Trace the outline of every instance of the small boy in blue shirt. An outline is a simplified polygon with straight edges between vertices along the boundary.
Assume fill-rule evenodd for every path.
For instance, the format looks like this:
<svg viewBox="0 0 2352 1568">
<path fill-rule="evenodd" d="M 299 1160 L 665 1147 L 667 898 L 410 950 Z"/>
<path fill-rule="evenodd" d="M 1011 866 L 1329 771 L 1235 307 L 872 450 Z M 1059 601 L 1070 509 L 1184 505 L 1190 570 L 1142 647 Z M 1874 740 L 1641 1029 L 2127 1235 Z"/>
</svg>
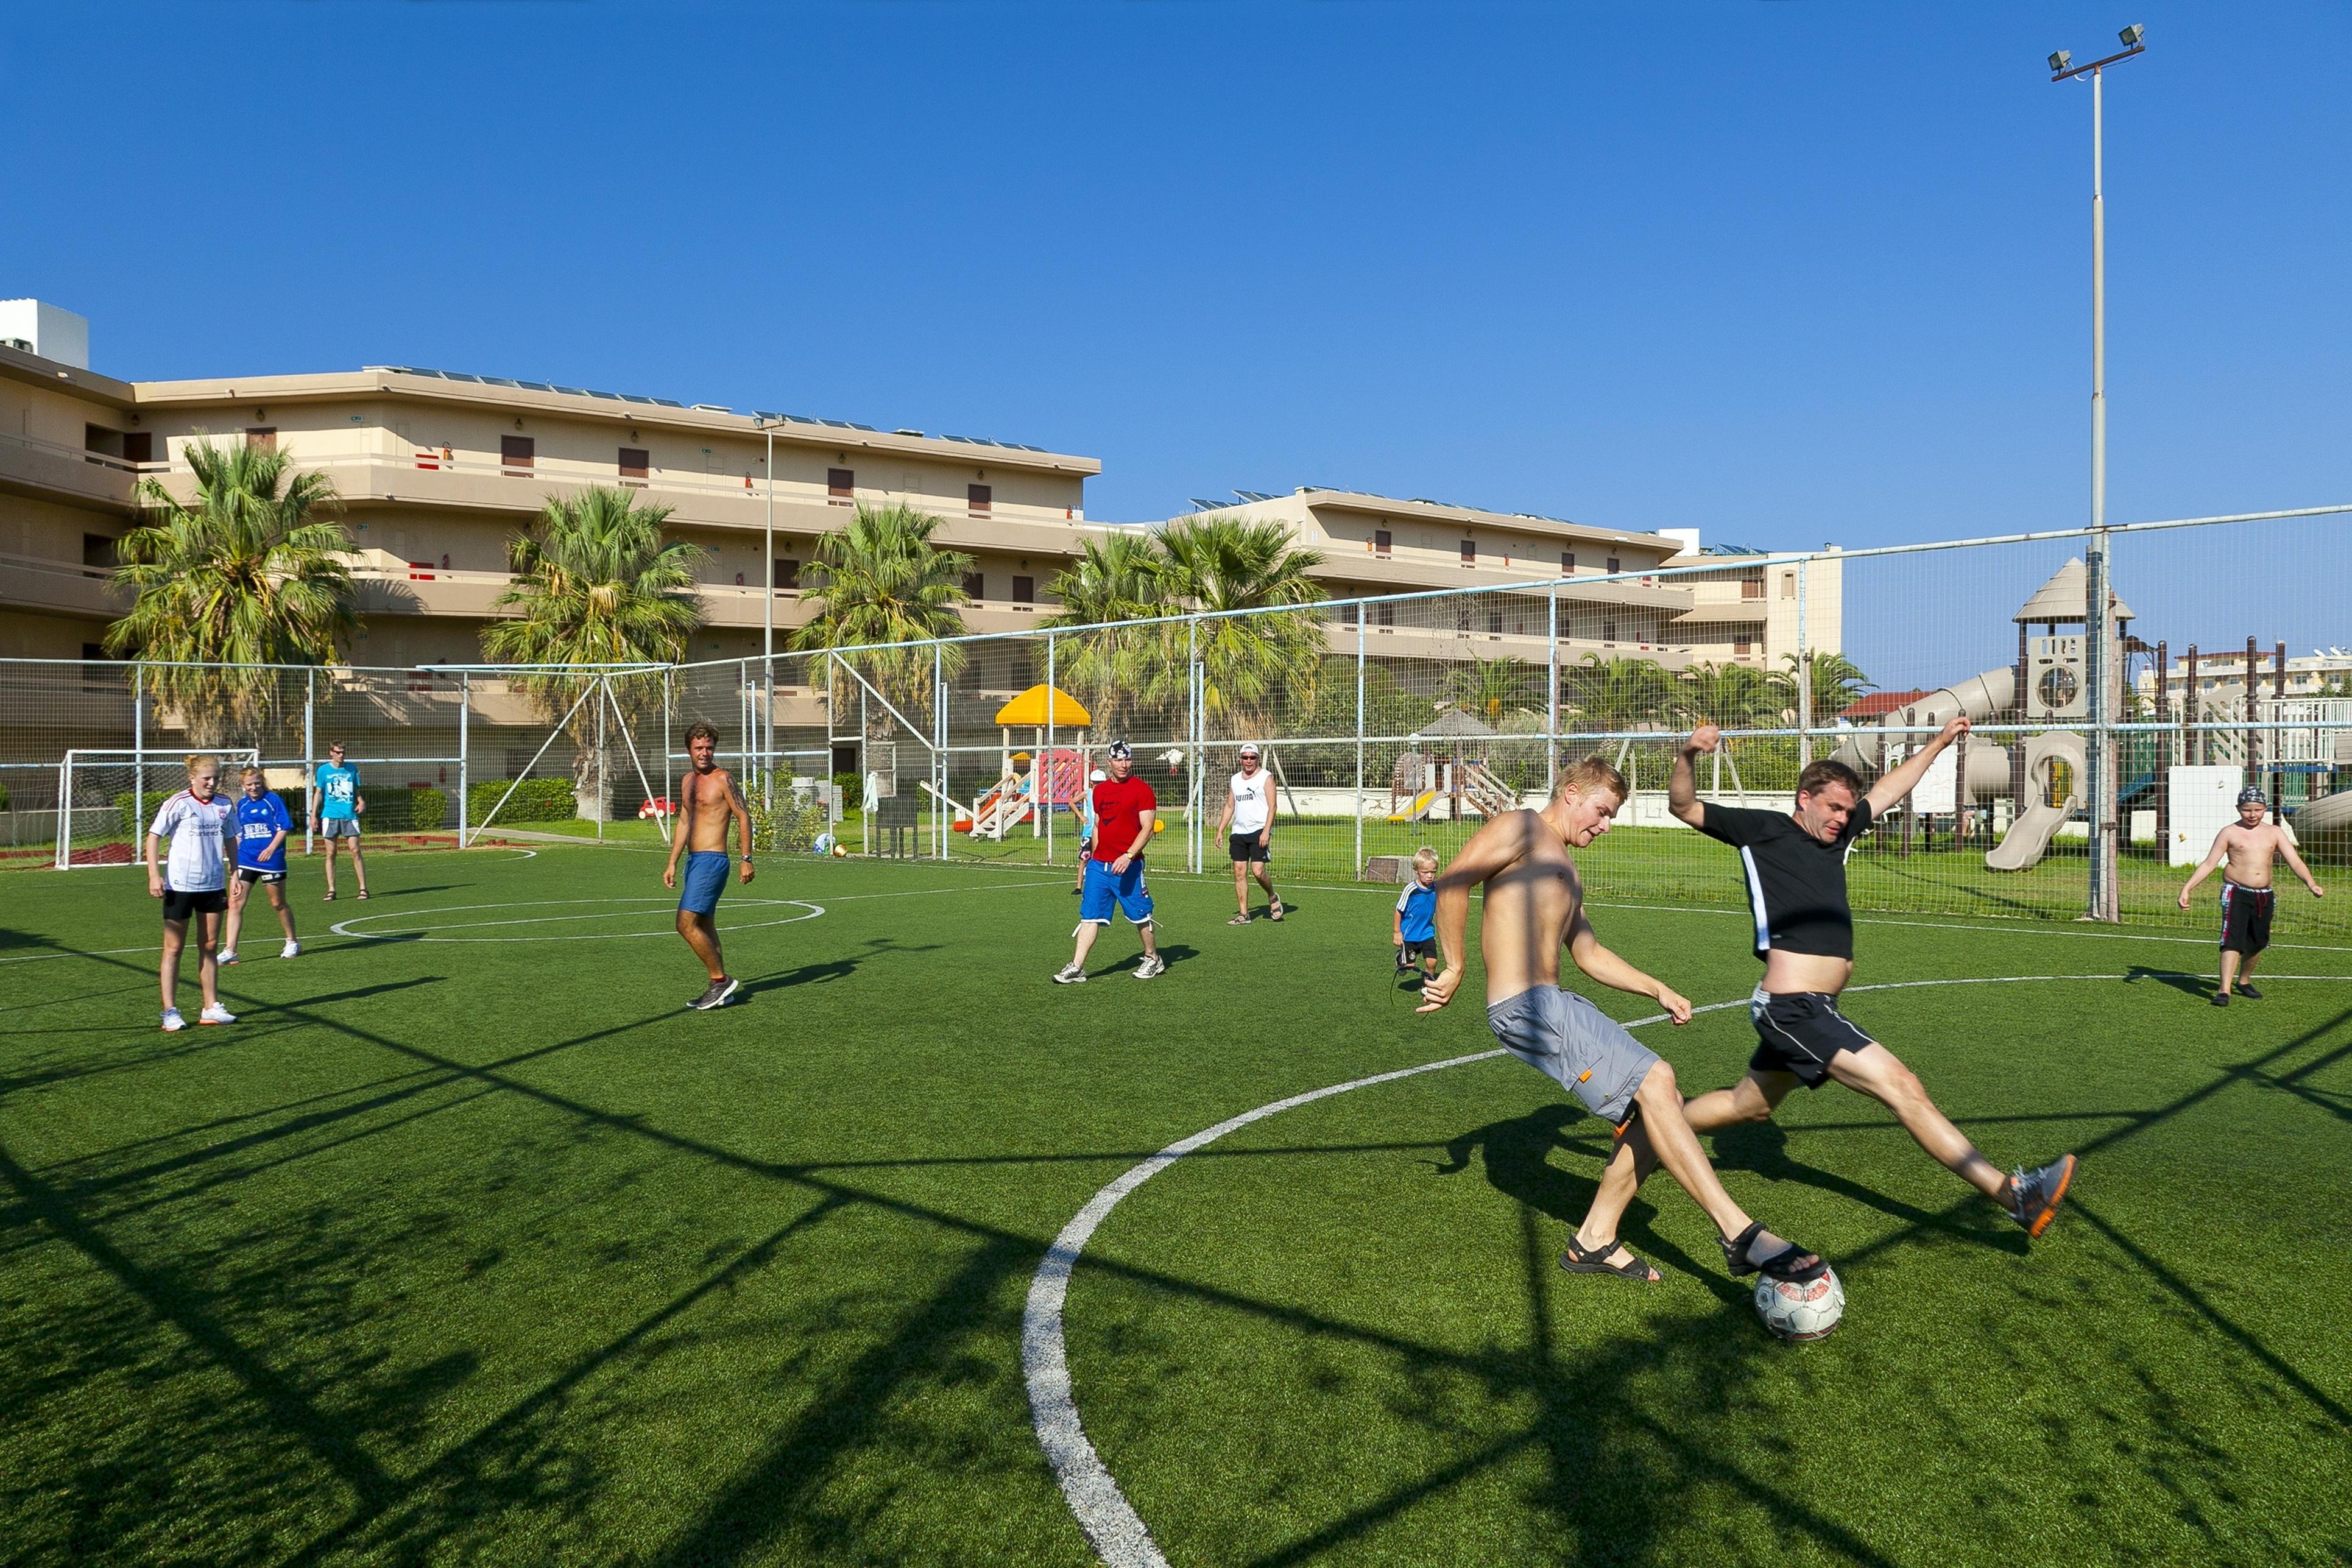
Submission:
<svg viewBox="0 0 2352 1568">
<path fill-rule="evenodd" d="M 1433 886 L 1439 868 L 1439 858 L 1433 847 L 1424 846 L 1416 850 L 1412 858 L 1412 879 L 1407 882 L 1397 901 L 1392 921 L 1392 944 L 1397 948 L 1396 963 L 1399 974 L 1408 973 L 1417 965 L 1424 979 L 1436 973 L 1440 958 L 1435 939 L 1434 916 L 1436 897 Z"/>
</svg>

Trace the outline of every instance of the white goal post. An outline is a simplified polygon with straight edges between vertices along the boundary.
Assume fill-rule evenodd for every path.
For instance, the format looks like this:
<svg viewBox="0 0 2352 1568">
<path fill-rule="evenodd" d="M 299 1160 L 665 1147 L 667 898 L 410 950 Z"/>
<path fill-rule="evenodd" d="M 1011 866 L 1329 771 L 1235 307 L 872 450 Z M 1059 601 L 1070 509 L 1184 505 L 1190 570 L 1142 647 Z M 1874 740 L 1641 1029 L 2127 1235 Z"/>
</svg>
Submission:
<svg viewBox="0 0 2352 1568">
<path fill-rule="evenodd" d="M 145 831 L 160 804 L 184 785 L 186 752 L 126 749 L 69 749 L 59 763 L 55 868 L 63 869 L 139 864 Z M 239 793 L 235 771 L 244 765 L 261 765 L 258 750 L 251 747 L 213 747 L 203 752 L 221 759 L 221 792 L 233 801 Z"/>
</svg>

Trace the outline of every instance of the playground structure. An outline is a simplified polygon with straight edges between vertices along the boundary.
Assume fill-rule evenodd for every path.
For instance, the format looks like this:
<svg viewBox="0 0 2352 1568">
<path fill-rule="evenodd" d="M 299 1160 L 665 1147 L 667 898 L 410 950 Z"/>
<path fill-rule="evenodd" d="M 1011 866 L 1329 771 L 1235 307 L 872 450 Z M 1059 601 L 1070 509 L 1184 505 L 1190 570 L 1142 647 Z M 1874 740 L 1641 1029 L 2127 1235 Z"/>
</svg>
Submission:
<svg viewBox="0 0 2352 1568">
<path fill-rule="evenodd" d="M 1485 760 L 1467 756 L 1470 741 L 1494 738 L 1497 732 L 1468 712 L 1451 709 L 1408 739 L 1415 742 L 1428 741 L 1453 742 L 1452 756 L 1410 750 L 1399 758 L 1391 773 L 1389 823 L 1419 822 L 1444 809 L 1444 819 L 1459 821 L 1471 814 L 1487 819 L 1517 807 L 1517 793 L 1496 777 Z"/>
<path fill-rule="evenodd" d="M 993 717 L 1002 737 L 1001 770 L 996 782 L 967 807 L 927 784 L 922 786 L 953 811 L 952 831 L 999 841 L 1024 822 L 1037 837 L 1045 833 L 1045 814 L 1060 808 L 1078 816 L 1088 788 L 1091 750 L 1085 738 L 1092 719 L 1084 707 L 1070 694 L 1040 683 L 1004 704 Z M 1016 727 L 1033 731 L 1034 753 L 1013 752 L 1012 735 Z M 1048 736 L 1065 729 L 1076 731 L 1076 746 L 1048 745 Z"/>
</svg>

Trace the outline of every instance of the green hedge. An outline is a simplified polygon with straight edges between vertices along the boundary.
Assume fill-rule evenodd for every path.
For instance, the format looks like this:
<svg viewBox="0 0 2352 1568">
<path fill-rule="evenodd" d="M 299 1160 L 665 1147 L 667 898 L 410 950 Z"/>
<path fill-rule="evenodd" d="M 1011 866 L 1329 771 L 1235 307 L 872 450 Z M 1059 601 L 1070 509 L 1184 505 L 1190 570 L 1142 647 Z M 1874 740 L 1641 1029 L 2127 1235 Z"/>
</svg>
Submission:
<svg viewBox="0 0 2352 1568">
<path fill-rule="evenodd" d="M 572 820 L 578 816 L 578 807 L 569 778 L 536 778 L 520 781 L 492 825 Z M 509 780 L 490 780 L 473 784 L 468 790 L 468 824 L 481 826 L 506 795 Z"/>
<path fill-rule="evenodd" d="M 445 826 L 448 805 L 447 793 L 437 788 L 425 787 L 384 791 L 373 802 L 362 821 L 364 831 L 384 833 L 435 831 Z M 135 794 L 122 791 L 114 797 L 120 831 L 135 841 L 142 838 L 148 823 L 134 820 Z M 306 820 L 307 791 L 296 789 L 278 792 L 293 824 L 292 837 L 300 838 Z M 151 816 L 171 792 L 148 791 L 145 804 Z"/>
</svg>

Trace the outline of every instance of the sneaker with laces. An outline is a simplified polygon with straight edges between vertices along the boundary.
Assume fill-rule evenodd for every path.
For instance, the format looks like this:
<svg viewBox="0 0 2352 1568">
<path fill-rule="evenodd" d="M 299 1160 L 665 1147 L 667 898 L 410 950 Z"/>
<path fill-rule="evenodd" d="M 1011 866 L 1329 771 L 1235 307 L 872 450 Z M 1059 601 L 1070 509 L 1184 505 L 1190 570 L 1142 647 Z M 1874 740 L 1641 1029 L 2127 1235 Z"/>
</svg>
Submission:
<svg viewBox="0 0 2352 1568">
<path fill-rule="evenodd" d="M 2013 1219 L 2028 1231 L 2029 1236 L 2038 1237 L 2050 1224 L 2071 1184 L 2077 1164 L 2076 1157 L 2070 1153 L 2042 1167 L 2030 1171 L 2021 1168 L 2012 1175 L 2010 1208 Z"/>
<path fill-rule="evenodd" d="M 1074 962 L 1055 973 L 1052 977 L 1055 984 L 1082 984 L 1087 982 L 1087 977 L 1081 965 Z"/>
<path fill-rule="evenodd" d="M 279 955 L 281 959 L 291 959 L 299 955 L 299 945 L 298 941 L 289 939 L 284 943 Z"/>
<path fill-rule="evenodd" d="M 710 1010 L 723 1005 L 740 989 L 739 983 L 731 978 L 723 978 L 710 983 L 705 992 L 689 1005 L 698 1010 Z"/>
<path fill-rule="evenodd" d="M 168 1008 L 163 1011 L 161 1027 L 163 1032 L 178 1032 L 186 1026 L 184 1018 L 176 1008 Z"/>
<path fill-rule="evenodd" d="M 217 1003 L 203 1009 L 200 1013 L 198 1022 L 203 1025 L 226 1025 L 236 1023 L 236 1016 L 228 1012 L 224 1005 Z"/>
<path fill-rule="evenodd" d="M 224 966 L 238 963 L 238 955 L 233 948 L 218 952 L 215 959 L 216 964 Z"/>
<path fill-rule="evenodd" d="M 1147 954 L 1134 973 L 1137 980 L 1148 980 L 1162 974 L 1167 967 L 1165 960 L 1156 953 Z"/>
</svg>

